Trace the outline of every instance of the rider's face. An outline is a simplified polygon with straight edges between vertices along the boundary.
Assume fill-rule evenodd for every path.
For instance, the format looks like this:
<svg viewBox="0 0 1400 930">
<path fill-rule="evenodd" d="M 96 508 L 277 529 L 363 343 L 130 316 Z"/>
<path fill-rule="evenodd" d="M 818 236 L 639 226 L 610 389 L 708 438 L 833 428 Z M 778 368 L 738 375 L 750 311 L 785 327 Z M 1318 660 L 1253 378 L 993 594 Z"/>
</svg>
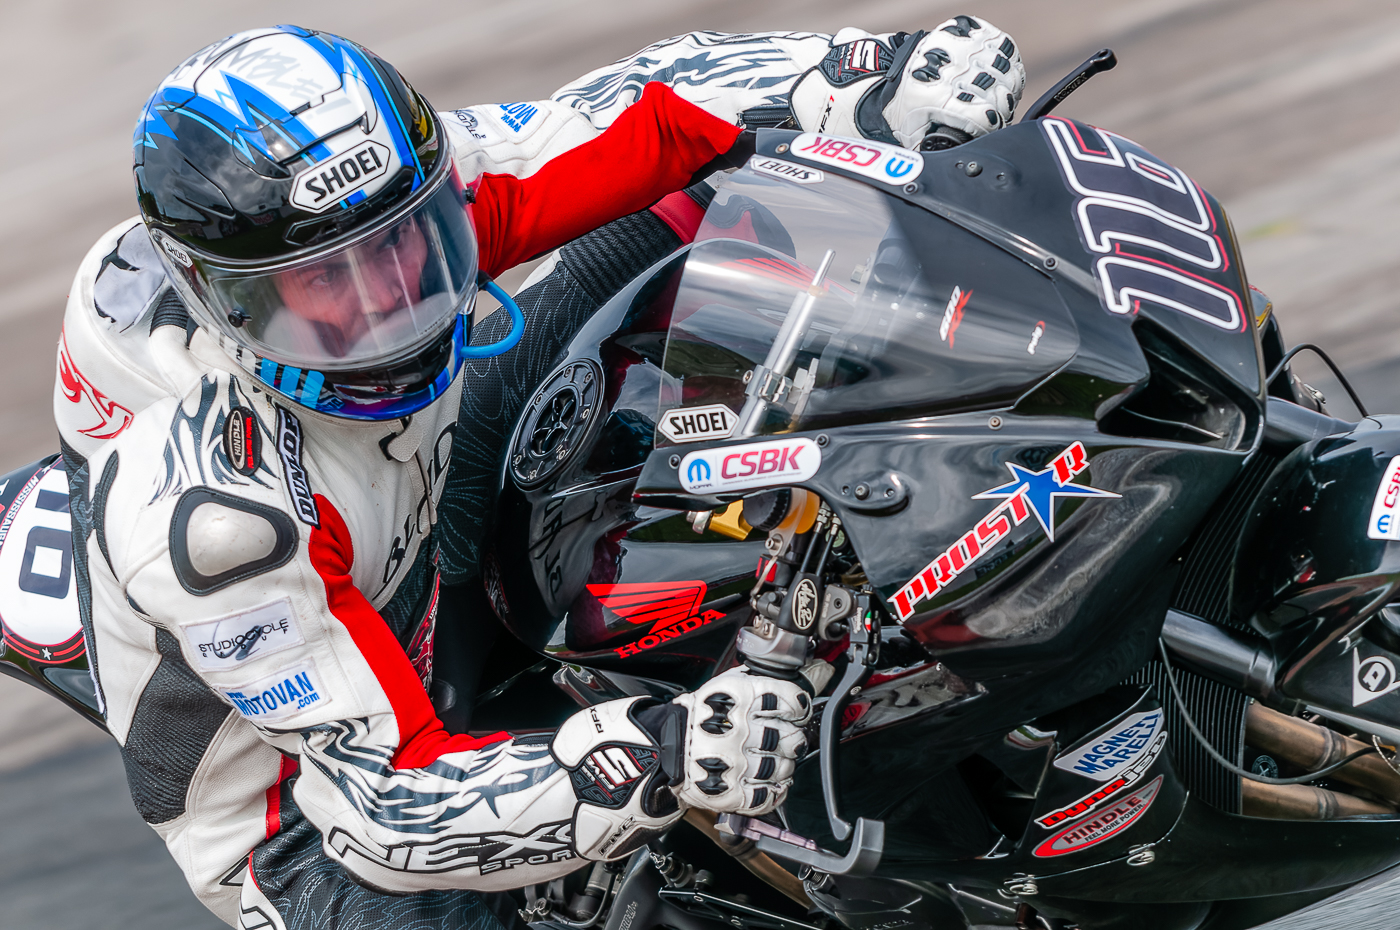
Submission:
<svg viewBox="0 0 1400 930">
<path fill-rule="evenodd" d="M 348 252 L 307 267 L 277 275 L 276 286 L 284 306 L 303 319 L 336 328 L 351 344 L 363 334 L 375 318 L 385 318 L 420 301 L 421 274 L 427 258 L 428 246 L 423 233 L 414 222 L 409 221 Z"/>
</svg>

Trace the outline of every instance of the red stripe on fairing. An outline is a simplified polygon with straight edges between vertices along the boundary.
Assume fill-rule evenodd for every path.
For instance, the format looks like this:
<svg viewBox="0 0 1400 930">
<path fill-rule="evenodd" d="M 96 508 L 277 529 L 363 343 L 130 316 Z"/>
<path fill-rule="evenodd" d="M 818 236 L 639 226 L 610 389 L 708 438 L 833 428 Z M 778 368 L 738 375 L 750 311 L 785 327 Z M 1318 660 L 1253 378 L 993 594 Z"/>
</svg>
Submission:
<svg viewBox="0 0 1400 930">
<path fill-rule="evenodd" d="M 349 577 L 354 555 L 350 533 L 340 513 L 320 494 L 314 496 L 320 511 L 320 525 L 311 531 L 309 547 L 310 561 L 325 586 L 328 606 L 333 616 L 346 628 L 389 700 L 397 723 L 400 741 L 391 764 L 398 769 L 426 767 L 445 754 L 472 750 L 510 738 L 504 732 L 482 738 L 448 734 L 433 708 L 420 679 L 392 631 Z"/>
<path fill-rule="evenodd" d="M 266 792 L 265 836 L 269 840 L 280 831 L 281 794 L 283 785 L 298 769 L 298 761 L 283 755 L 280 760 L 278 779 Z"/>
</svg>

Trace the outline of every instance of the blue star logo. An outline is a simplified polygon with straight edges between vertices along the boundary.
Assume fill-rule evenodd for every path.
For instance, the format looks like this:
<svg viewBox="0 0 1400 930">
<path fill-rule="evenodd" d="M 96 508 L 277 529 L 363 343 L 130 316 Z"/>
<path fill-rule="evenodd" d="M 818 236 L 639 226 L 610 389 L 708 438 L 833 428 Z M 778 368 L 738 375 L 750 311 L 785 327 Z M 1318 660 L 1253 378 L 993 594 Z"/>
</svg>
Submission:
<svg viewBox="0 0 1400 930">
<path fill-rule="evenodd" d="M 1053 542 L 1055 537 L 1054 503 L 1056 498 L 1063 497 L 1082 498 L 1121 498 L 1119 494 L 1105 490 L 1068 483 L 1062 484 L 1055 478 L 1053 465 L 1039 471 L 1031 471 L 1013 462 L 1006 462 L 1013 477 L 1012 481 L 1000 486 L 974 495 L 972 499 L 1009 499 L 1023 494 L 1026 503 L 1044 530 L 1049 540 Z"/>
</svg>

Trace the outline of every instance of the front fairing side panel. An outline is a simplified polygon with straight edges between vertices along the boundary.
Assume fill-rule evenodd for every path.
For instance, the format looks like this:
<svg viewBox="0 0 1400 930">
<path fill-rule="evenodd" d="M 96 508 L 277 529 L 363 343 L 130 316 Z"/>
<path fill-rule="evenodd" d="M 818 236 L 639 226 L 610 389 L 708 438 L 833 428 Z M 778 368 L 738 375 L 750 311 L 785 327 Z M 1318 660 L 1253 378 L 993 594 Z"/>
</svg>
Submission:
<svg viewBox="0 0 1400 930">
<path fill-rule="evenodd" d="M 1388 725 L 1400 724 L 1400 716 L 1383 712 L 1381 702 L 1368 707 L 1354 704 L 1350 686 L 1355 670 L 1351 666 L 1357 629 L 1395 596 L 1400 584 L 1400 541 L 1370 538 L 1368 532 L 1374 502 L 1393 456 L 1400 455 L 1400 417 L 1382 416 L 1363 420 L 1352 433 L 1300 445 L 1279 465 L 1255 501 L 1237 550 L 1232 588 L 1233 615 L 1268 638 L 1281 665 L 1280 686 L 1284 693 L 1297 699 L 1361 714 L 1380 713 Z"/>
<path fill-rule="evenodd" d="M 1242 465 L 1245 455 L 1200 447 L 1103 436 L 1083 420 L 1006 416 L 992 430 L 984 416 L 956 416 L 788 435 L 814 440 L 823 451 L 820 471 L 800 485 L 821 494 L 841 518 L 870 579 L 898 617 L 897 592 L 1007 500 L 975 498 L 1016 479 L 1006 463 L 1041 472 L 1076 441 L 1083 442 L 1088 465 L 1074 480 L 1075 487 L 1100 489 L 1115 497 L 1055 497 L 1046 515 L 1056 536 L 1053 542 L 1033 513 L 991 547 L 986 547 L 945 587 L 918 602 L 903 624 L 914 637 L 961 675 L 980 680 L 1065 661 L 1079 652 L 1080 643 L 1058 639 L 1072 625 L 1091 629 L 1108 622 L 1163 568 Z M 662 453 L 654 453 L 637 484 L 641 495 L 683 495 L 675 469 Z M 888 507 L 879 508 L 885 488 L 898 488 Z M 859 501 L 854 491 L 864 484 L 875 496 Z M 721 446 L 697 442 L 695 449 Z"/>
</svg>

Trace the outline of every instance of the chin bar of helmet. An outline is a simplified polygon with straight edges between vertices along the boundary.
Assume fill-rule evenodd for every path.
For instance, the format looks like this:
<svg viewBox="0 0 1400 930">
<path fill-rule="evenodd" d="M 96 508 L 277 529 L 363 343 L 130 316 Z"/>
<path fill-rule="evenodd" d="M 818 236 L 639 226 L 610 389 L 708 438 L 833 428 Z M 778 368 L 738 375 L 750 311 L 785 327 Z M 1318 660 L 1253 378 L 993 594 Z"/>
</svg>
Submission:
<svg viewBox="0 0 1400 930">
<path fill-rule="evenodd" d="M 483 271 L 479 276 L 479 284 L 486 292 L 499 301 L 512 317 L 512 328 L 504 338 L 494 343 L 478 346 L 466 346 L 461 349 L 462 357 L 469 359 L 477 359 L 493 357 L 503 354 L 513 348 L 523 336 L 525 323 L 522 310 L 513 298 L 508 294 L 487 275 Z"/>
</svg>

